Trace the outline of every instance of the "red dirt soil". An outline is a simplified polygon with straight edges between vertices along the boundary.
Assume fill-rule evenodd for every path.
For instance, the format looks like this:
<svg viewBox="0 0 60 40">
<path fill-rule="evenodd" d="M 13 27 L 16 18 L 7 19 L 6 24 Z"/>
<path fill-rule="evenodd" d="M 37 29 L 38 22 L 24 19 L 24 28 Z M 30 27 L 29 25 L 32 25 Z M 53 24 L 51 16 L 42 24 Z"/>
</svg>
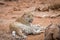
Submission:
<svg viewBox="0 0 60 40">
<path fill-rule="evenodd" d="M 37 7 L 37 5 L 40 5 L 40 3 L 45 2 L 44 0 L 42 1 L 37 0 L 36 2 L 36 0 L 32 1 L 27 1 L 29 0 L 23 1 L 21 0 L 20 3 L 14 2 L 5 2 L 5 4 L 4 5 L 0 5 L 0 31 L 1 29 L 3 33 L 3 30 L 5 32 L 9 32 L 9 25 L 10 23 L 15 21 L 17 18 L 22 16 L 24 12 L 23 10 L 25 10 L 30 7 L 34 6 Z M 53 18 L 42 18 L 34 17 L 34 19 L 32 23 L 34 24 L 38 24 L 44 27 L 47 27 L 51 22 L 56 24 L 60 24 L 60 15 L 59 17 Z M 29 35 L 27 38 L 27 40 L 44 40 L 44 33 L 42 33 L 38 35 Z M 8 34 L 7 36 L 9 36 Z M 0 39 L 1 40 L 1 36 Z M 6 40 L 8 40 L 7 38 Z M 47 1 L 47 3 L 48 3 L 48 2 Z M 58 11 L 58 13 L 59 13 L 59 12 Z M 5 34 L 5 33 L 4 32 L 4 34 Z M 11 40 L 11 39 L 10 38 L 10 40 Z"/>
</svg>

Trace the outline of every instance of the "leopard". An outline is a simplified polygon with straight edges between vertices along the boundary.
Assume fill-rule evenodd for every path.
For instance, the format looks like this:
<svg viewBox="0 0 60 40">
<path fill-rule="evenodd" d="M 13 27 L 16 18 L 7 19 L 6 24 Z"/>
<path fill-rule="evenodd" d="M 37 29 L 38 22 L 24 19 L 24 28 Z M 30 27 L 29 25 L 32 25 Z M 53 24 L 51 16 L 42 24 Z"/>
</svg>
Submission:
<svg viewBox="0 0 60 40">
<path fill-rule="evenodd" d="M 33 14 L 29 13 L 26 13 L 21 16 L 22 17 L 17 18 L 15 22 L 11 23 L 10 24 L 9 29 L 10 27 L 10 32 L 11 32 L 13 36 L 17 35 L 23 38 L 27 38 L 28 35 L 32 35 L 39 34 L 44 31 L 41 30 L 43 29 L 45 29 L 40 26 L 32 24 L 34 18 Z"/>
</svg>

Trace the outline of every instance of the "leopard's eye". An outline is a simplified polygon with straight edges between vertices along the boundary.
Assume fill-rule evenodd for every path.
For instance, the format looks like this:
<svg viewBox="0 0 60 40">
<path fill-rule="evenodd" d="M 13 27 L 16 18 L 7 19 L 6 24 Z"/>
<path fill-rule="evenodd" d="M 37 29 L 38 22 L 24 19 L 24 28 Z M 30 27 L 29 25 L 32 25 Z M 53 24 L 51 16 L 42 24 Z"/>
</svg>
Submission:
<svg viewBox="0 0 60 40">
<path fill-rule="evenodd" d="M 29 15 L 28 17 L 30 17 Z"/>
</svg>

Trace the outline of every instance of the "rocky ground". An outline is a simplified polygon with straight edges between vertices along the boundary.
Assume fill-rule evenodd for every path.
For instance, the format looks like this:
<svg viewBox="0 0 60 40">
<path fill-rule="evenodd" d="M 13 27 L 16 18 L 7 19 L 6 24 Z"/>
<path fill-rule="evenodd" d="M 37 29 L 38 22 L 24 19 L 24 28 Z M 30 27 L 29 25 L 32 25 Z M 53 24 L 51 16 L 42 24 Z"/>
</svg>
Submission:
<svg viewBox="0 0 60 40">
<path fill-rule="evenodd" d="M 11 34 L 9 34 L 9 25 L 11 22 L 14 22 L 18 17 L 21 17 L 24 13 L 32 13 L 34 15 L 34 21 L 32 22 L 33 24 L 38 24 L 41 25 L 41 26 L 46 27 L 51 23 L 60 24 L 60 5 L 56 5 L 56 6 L 50 6 L 50 5 L 60 4 L 60 0 L 56 0 L 54 1 L 54 0 L 52 0 L 52 2 L 51 2 L 51 0 L 48 1 L 48 0 L 37 0 L 37 1 L 36 0 L 20 0 L 20 1 L 12 1 L 12 2 L 10 1 L 10 2 L 9 1 L 4 2 L 4 1 L 0 1 L 0 40 L 17 40 L 17 39 L 15 39 L 11 36 Z M 28 35 L 27 40 L 43 40 L 44 39 L 44 33 L 42 33 L 38 35 Z M 18 39 L 18 40 L 20 40 Z M 54 2 L 54 3 L 53 2 Z M 53 4 L 52 3 L 53 3 Z"/>
</svg>

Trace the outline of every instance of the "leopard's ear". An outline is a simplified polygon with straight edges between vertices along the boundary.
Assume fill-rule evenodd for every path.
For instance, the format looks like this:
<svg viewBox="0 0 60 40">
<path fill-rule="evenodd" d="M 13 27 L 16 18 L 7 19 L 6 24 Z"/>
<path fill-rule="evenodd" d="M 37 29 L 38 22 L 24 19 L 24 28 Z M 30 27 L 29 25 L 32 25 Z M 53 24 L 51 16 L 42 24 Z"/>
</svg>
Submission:
<svg viewBox="0 0 60 40">
<path fill-rule="evenodd" d="M 22 16 L 27 15 L 25 13 L 20 17 L 24 17 Z"/>
<path fill-rule="evenodd" d="M 22 14 L 25 15 L 27 15 L 27 13 Z"/>
<path fill-rule="evenodd" d="M 22 15 L 29 15 L 29 13 L 25 13 Z"/>
</svg>

